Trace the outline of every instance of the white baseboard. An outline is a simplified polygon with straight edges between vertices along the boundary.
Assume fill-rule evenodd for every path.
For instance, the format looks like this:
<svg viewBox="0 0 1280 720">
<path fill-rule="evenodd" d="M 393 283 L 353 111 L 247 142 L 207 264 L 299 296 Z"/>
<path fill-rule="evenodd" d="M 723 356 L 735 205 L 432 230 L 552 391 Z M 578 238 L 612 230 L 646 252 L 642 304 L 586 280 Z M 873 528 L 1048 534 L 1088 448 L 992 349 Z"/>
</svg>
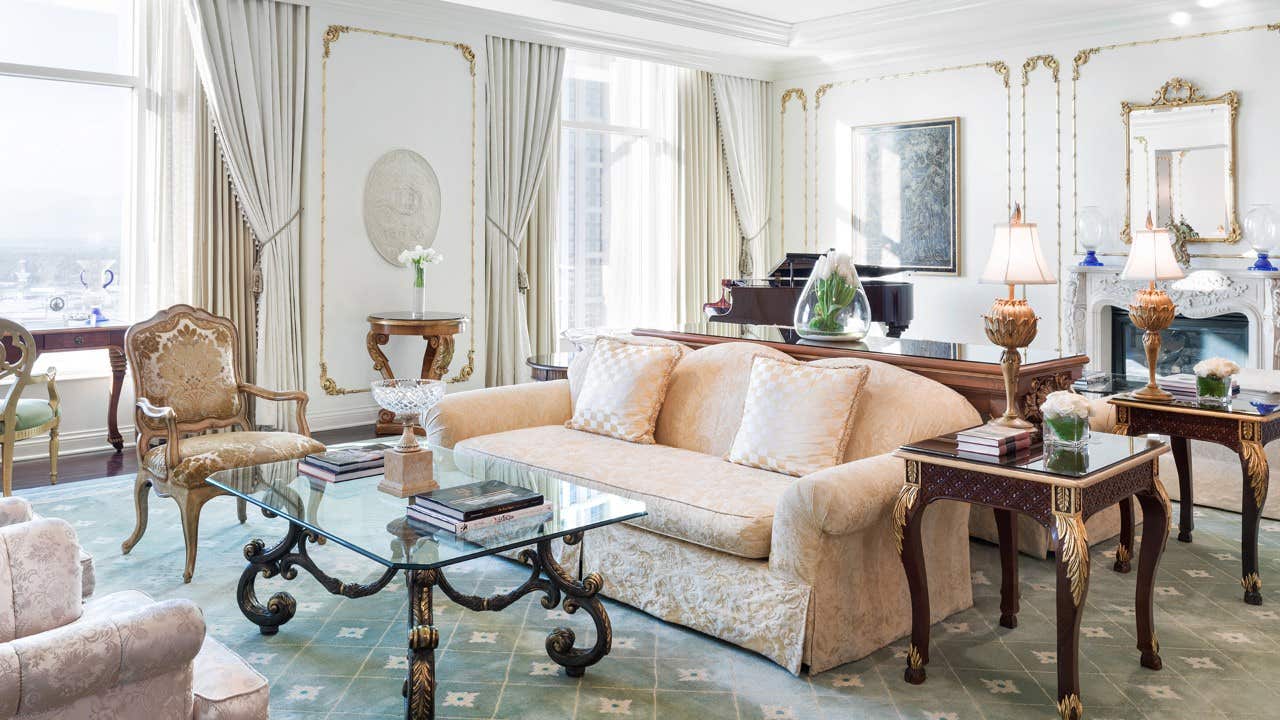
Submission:
<svg viewBox="0 0 1280 720">
<path fill-rule="evenodd" d="M 107 441 L 107 429 L 103 427 L 76 431 L 64 431 L 60 433 L 59 457 L 114 449 Z M 48 436 L 43 436 L 18 442 L 14 454 L 15 461 L 42 459 L 48 459 Z M 120 426 L 120 432 L 125 441 L 126 453 L 133 447 L 134 430 L 132 425 Z"/>
<path fill-rule="evenodd" d="M 377 414 L 377 406 L 372 403 L 366 407 L 348 408 L 316 412 L 310 410 L 307 414 L 308 422 L 313 432 L 317 431 L 339 429 L 364 425 L 369 427 L 371 435 Z"/>
</svg>

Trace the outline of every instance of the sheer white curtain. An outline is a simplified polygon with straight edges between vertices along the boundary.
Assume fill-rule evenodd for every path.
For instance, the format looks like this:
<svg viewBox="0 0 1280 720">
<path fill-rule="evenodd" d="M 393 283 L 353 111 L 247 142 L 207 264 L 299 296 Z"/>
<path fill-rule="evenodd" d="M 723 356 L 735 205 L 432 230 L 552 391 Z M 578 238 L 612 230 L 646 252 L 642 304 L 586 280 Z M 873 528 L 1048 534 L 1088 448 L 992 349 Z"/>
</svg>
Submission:
<svg viewBox="0 0 1280 720">
<path fill-rule="evenodd" d="M 534 203 L 551 151 L 558 125 L 564 49 L 491 36 L 487 38 L 488 62 L 488 139 L 486 207 L 486 285 L 488 289 L 485 378 L 487 386 L 510 384 L 528 378 L 524 361 L 531 353 L 525 296 L 529 279 L 521 265 L 521 248 Z"/>
<path fill-rule="evenodd" d="M 200 134 L 202 100 L 189 30 L 182 6 L 169 0 L 147 0 L 140 5 L 141 27 L 143 130 L 141 223 L 132 251 L 124 263 L 133 293 L 130 305 L 141 318 L 164 306 L 194 300 L 192 253 L 196 221 L 197 188 L 199 183 L 197 140 Z"/>
<path fill-rule="evenodd" d="M 561 330 L 584 328 L 628 328 L 669 325 L 675 322 L 678 269 L 678 165 L 676 111 L 676 67 L 583 52 L 569 51 L 566 64 L 561 146 L 560 195 L 558 249 L 560 264 L 557 322 Z"/>
<path fill-rule="evenodd" d="M 739 268 L 742 275 L 751 276 L 755 266 L 772 261 L 780 253 L 769 242 L 768 234 L 769 216 L 769 111 L 770 83 L 733 76 L 713 74 L 712 79 L 720 133 L 728 168 L 734 203 L 742 235 L 742 245 Z"/>
<path fill-rule="evenodd" d="M 303 128 L 306 83 L 308 7 L 267 0 L 186 0 L 197 64 L 215 126 L 241 208 L 260 246 L 263 290 L 260 300 L 256 381 L 274 390 L 303 388 L 300 302 L 300 200 Z M 283 403 L 259 403 L 258 422 L 291 430 L 295 425 L 292 408 Z"/>
</svg>

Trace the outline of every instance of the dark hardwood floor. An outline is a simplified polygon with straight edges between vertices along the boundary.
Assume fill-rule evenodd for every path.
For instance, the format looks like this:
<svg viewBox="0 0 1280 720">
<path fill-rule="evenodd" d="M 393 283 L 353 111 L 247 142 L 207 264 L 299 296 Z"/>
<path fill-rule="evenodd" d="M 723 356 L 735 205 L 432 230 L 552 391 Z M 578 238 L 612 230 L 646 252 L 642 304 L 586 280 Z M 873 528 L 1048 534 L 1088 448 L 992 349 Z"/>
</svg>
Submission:
<svg viewBox="0 0 1280 720">
<path fill-rule="evenodd" d="M 137 469 L 136 454 L 133 448 L 126 448 L 123 452 L 117 453 L 109 450 L 98 452 L 61 456 L 59 460 L 59 484 L 119 475 L 133 475 Z M 49 464 L 47 459 L 18 461 L 14 465 L 13 488 L 17 490 L 48 486 L 49 482 Z M 322 443 L 333 444 L 373 438 L 373 425 L 314 432 L 313 436 Z"/>
</svg>

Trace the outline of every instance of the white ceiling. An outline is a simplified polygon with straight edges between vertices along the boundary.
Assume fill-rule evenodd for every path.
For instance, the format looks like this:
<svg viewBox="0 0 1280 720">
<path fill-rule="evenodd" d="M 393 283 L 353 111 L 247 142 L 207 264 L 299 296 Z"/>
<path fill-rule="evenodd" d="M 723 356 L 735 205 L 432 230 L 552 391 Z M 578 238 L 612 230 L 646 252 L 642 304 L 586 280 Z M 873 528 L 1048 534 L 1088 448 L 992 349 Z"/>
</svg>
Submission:
<svg viewBox="0 0 1280 720">
<path fill-rule="evenodd" d="M 908 0 L 711 0 L 704 0 L 706 4 L 759 16 L 792 24 L 840 15 L 872 8 L 904 4 Z"/>
</svg>

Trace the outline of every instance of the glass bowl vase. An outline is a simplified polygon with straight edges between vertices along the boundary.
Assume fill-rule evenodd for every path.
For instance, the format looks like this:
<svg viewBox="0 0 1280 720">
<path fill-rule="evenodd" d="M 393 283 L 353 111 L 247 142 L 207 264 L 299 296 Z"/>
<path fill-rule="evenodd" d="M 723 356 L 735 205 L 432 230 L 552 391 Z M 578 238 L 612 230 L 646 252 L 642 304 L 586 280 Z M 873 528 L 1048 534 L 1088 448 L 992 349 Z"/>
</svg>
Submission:
<svg viewBox="0 0 1280 720">
<path fill-rule="evenodd" d="M 1204 375 L 1196 375 L 1197 399 L 1201 402 L 1208 402 L 1225 405 L 1231 401 L 1232 394 L 1231 389 L 1231 376 L 1223 377 Z"/>
<path fill-rule="evenodd" d="M 796 333 L 806 339 L 837 341 L 859 341 L 867 335 L 871 326 L 870 303 L 856 271 L 851 263 L 844 263 L 840 272 L 833 269 L 825 273 L 819 271 L 817 267 L 810 276 L 795 307 L 793 318 L 793 326 Z M 818 262 L 831 262 L 828 255 Z"/>
<path fill-rule="evenodd" d="M 1075 415 L 1067 415 L 1055 416 L 1045 415 L 1043 419 L 1043 441 L 1046 446 L 1073 448 L 1082 448 L 1088 445 L 1091 431 L 1088 418 Z"/>
<path fill-rule="evenodd" d="M 403 424 L 404 430 L 397 448 L 402 451 L 411 451 L 418 448 L 414 427 L 420 420 L 422 414 L 434 406 L 445 395 L 445 384 L 442 380 L 410 378 L 393 378 L 371 382 L 371 392 L 376 403 L 383 409 L 394 414 L 399 422 Z"/>
</svg>

